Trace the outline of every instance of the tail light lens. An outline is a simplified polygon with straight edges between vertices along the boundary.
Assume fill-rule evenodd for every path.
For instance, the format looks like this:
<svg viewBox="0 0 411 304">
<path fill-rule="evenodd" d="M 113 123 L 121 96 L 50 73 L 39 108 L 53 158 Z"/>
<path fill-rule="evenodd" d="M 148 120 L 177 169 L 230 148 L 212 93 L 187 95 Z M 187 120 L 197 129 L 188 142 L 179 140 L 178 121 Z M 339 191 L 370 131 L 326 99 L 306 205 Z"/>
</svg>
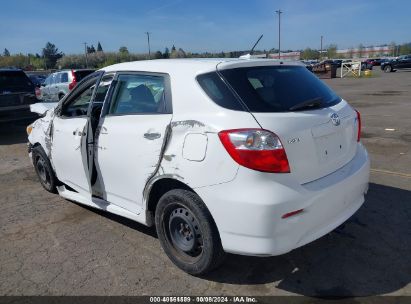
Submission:
<svg viewBox="0 0 411 304">
<path fill-rule="evenodd" d="M 76 78 L 74 71 L 71 71 L 72 75 L 72 81 L 73 82 L 69 83 L 69 89 L 70 91 L 75 87 L 77 83 Z"/>
<path fill-rule="evenodd" d="M 359 111 L 355 110 L 357 115 L 357 119 L 356 117 L 358 127 L 357 134 L 357 142 L 359 142 L 361 138 L 361 115 Z"/>
<path fill-rule="evenodd" d="M 41 92 L 40 88 L 36 87 L 35 89 L 35 93 L 36 97 L 40 98 L 41 96 Z"/>
<path fill-rule="evenodd" d="M 261 129 L 234 129 L 219 132 L 219 137 L 222 143 L 229 154 L 238 164 L 251 169 L 259 171 L 277 173 L 290 173 L 290 168 L 286 153 L 278 136 L 269 131 Z"/>
</svg>

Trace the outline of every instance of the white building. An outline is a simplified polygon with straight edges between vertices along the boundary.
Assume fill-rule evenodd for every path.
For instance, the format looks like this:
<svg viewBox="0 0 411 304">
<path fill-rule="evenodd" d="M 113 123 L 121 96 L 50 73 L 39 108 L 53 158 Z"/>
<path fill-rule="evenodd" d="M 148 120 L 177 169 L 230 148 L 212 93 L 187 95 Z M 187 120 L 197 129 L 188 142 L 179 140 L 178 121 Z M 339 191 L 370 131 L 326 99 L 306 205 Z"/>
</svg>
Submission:
<svg viewBox="0 0 411 304">
<path fill-rule="evenodd" d="M 364 47 L 363 49 L 355 48 L 337 50 L 337 58 L 369 58 L 387 56 L 392 56 L 393 54 L 393 47 L 391 46 L 378 46 L 374 47 Z"/>
</svg>

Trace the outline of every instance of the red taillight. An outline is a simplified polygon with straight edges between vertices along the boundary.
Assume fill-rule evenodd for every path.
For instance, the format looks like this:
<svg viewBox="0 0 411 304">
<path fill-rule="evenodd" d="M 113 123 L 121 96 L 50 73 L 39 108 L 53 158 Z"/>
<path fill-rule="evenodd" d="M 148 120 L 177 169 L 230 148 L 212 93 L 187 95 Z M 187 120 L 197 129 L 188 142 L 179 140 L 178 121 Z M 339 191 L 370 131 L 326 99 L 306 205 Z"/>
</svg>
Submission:
<svg viewBox="0 0 411 304">
<path fill-rule="evenodd" d="M 265 172 L 280 173 L 290 173 L 289 163 L 286 154 L 286 153 L 278 136 L 269 131 L 261 129 L 235 129 L 233 130 L 227 130 L 219 132 L 219 136 L 222 143 L 229 154 L 238 164 L 251 169 Z"/>
<path fill-rule="evenodd" d="M 35 89 L 35 93 L 36 97 L 40 98 L 41 96 L 41 91 L 37 86 Z"/>
<path fill-rule="evenodd" d="M 357 123 L 358 127 L 357 134 L 357 142 L 359 142 L 361 138 L 361 116 L 359 111 L 355 110 L 357 115 Z"/>
<path fill-rule="evenodd" d="M 75 87 L 77 83 L 76 78 L 74 71 L 71 71 L 72 75 L 72 81 L 73 82 L 69 83 L 69 89 L 70 91 Z"/>
</svg>

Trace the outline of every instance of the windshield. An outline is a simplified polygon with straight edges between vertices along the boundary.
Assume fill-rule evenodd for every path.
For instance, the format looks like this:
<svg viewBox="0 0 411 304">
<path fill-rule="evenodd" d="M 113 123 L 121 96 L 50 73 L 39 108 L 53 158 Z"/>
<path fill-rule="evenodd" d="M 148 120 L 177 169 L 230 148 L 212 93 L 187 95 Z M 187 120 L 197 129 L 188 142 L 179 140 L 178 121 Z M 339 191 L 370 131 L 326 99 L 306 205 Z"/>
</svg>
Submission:
<svg viewBox="0 0 411 304">
<path fill-rule="evenodd" d="M 223 76 L 236 92 L 251 112 L 283 112 L 301 110 L 314 109 L 328 107 L 336 104 L 342 100 L 325 84 L 303 66 L 263 66 L 261 67 L 249 67 L 223 70 L 220 72 Z M 316 101 L 315 107 L 300 107 L 300 105 L 312 100 Z"/>
</svg>

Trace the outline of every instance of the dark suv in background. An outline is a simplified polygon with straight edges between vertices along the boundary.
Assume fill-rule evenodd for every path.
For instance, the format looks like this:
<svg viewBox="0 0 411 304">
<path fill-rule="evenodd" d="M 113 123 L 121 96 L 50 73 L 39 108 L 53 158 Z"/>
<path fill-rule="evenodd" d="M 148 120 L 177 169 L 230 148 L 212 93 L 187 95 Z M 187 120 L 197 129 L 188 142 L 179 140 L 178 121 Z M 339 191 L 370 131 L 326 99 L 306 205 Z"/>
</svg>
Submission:
<svg viewBox="0 0 411 304">
<path fill-rule="evenodd" d="M 9 68 L 11 69 L 0 69 L 0 122 L 4 122 L 29 119 L 37 117 L 38 116 L 30 111 L 30 104 L 36 103 L 37 101 L 35 94 L 35 86 L 25 73 L 19 69 Z"/>
<path fill-rule="evenodd" d="M 385 72 L 394 72 L 397 70 L 402 69 L 406 69 L 411 68 L 411 54 L 407 54 L 409 55 L 404 55 L 400 56 L 396 59 L 381 63 L 381 69 Z"/>
</svg>

